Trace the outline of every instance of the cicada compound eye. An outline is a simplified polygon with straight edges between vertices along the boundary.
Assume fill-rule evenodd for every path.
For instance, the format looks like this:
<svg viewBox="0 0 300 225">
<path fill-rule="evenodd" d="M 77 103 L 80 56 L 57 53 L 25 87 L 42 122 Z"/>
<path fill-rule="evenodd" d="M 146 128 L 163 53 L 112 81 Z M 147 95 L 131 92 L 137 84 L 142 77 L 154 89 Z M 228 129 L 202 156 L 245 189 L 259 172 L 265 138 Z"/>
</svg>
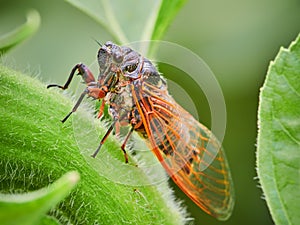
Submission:
<svg viewBox="0 0 300 225">
<path fill-rule="evenodd" d="M 105 68 L 108 55 L 107 54 L 106 50 L 102 47 L 101 47 L 98 52 L 97 59 L 98 57 L 98 62 L 99 66 L 101 69 Z"/>
<path fill-rule="evenodd" d="M 123 54 L 119 51 L 117 51 L 113 53 L 113 59 L 115 63 L 122 63 L 123 59 Z"/>
<path fill-rule="evenodd" d="M 129 73 L 131 73 L 135 71 L 137 69 L 138 63 L 135 63 L 133 64 L 128 65 L 125 67 L 125 71 Z"/>
</svg>

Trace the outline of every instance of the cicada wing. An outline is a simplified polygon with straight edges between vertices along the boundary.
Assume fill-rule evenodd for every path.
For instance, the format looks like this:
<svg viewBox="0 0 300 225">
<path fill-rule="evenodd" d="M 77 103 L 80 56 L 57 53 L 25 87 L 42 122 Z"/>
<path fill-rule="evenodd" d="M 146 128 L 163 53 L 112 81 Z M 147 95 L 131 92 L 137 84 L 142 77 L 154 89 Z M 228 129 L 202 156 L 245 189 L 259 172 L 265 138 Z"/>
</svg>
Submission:
<svg viewBox="0 0 300 225">
<path fill-rule="evenodd" d="M 166 89 L 160 89 L 145 82 L 141 89 L 133 88 L 133 94 L 134 100 L 142 119 L 152 150 L 173 180 L 182 190 L 187 195 L 201 208 L 209 214 L 221 220 L 225 220 L 231 215 L 234 203 L 234 195 L 233 184 L 228 164 L 222 147 L 211 131 L 197 121 L 192 116 L 176 103 L 172 97 L 168 94 Z"/>
</svg>

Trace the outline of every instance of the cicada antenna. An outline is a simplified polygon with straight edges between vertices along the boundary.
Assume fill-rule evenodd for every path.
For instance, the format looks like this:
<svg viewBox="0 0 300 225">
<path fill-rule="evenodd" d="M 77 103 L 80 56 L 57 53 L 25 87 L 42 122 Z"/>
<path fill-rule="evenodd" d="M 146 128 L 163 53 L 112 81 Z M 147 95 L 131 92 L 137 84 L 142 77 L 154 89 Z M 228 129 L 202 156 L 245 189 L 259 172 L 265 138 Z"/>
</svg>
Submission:
<svg viewBox="0 0 300 225">
<path fill-rule="evenodd" d="M 92 39 L 101 47 L 104 45 L 100 43 L 97 39 L 93 38 Z"/>
</svg>

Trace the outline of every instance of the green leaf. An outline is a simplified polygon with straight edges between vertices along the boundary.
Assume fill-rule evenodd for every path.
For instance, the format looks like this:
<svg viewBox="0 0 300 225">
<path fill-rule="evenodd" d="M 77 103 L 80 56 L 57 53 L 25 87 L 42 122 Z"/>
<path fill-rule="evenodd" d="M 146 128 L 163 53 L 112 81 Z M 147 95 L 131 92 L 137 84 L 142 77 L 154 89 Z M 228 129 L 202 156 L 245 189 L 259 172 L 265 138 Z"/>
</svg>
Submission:
<svg viewBox="0 0 300 225">
<path fill-rule="evenodd" d="M 24 225 L 39 224 L 41 219 L 45 214 L 48 211 L 59 202 L 68 195 L 78 181 L 79 179 L 79 174 L 76 172 L 69 172 L 48 187 L 32 192 L 21 194 L 0 194 L 0 220 L 2 225 L 7 225 L 20 224 Z"/>
<path fill-rule="evenodd" d="M 37 30 L 40 24 L 40 17 L 39 13 L 35 10 L 30 10 L 27 14 L 27 18 L 25 23 L 14 30 L 0 37 L 0 55 L 5 53 L 20 43 L 27 39 L 34 34 Z"/>
<path fill-rule="evenodd" d="M 288 49 L 282 48 L 275 60 L 270 65 L 265 82 L 261 90 L 258 117 L 259 121 L 258 123 L 259 129 L 258 138 L 257 161 L 257 170 L 260 181 L 265 197 L 272 216 L 276 224 L 300 224 L 300 148 L 300 34 L 296 41 L 292 43 Z"/>
<path fill-rule="evenodd" d="M 14 193 L 32 191 L 42 188 L 60 177 L 66 172 L 75 170 L 80 173 L 81 180 L 70 195 L 61 203 L 50 211 L 49 215 L 55 218 L 62 224 L 182 224 L 185 220 L 185 213 L 174 200 L 166 180 L 160 182 L 155 185 L 150 182 L 153 169 L 149 167 L 143 168 L 144 163 L 136 162 L 131 156 L 129 165 L 124 163 L 124 157 L 120 148 L 121 144 L 112 136 L 108 137 L 96 159 L 89 157 L 99 143 L 99 139 L 107 130 L 106 126 L 93 118 L 92 114 L 81 105 L 78 111 L 67 121 L 63 125 L 60 121 L 70 110 L 74 106 L 74 102 L 63 96 L 60 90 L 46 89 L 46 85 L 42 84 L 38 81 L 23 74 L 19 74 L 0 65 L 0 157 L 0 189 L 2 193 Z M 156 159 L 148 149 L 144 149 L 149 157 L 149 163 Z M 154 175 L 164 173 L 163 168 L 159 167 Z M 142 141 L 137 138 L 133 142 L 142 145 Z M 96 140 L 89 141 L 92 134 L 96 136 Z M 135 183 L 122 182 L 130 179 Z"/>
<path fill-rule="evenodd" d="M 161 5 L 158 13 L 157 16 L 151 39 L 153 40 L 157 40 L 161 39 L 164 33 L 178 12 L 182 7 L 185 4 L 186 0 L 174 0 L 172 1 L 166 0 L 162 1 L 161 0 Z"/>
<path fill-rule="evenodd" d="M 163 0 L 162 2 L 161 0 L 161 5 L 159 10 L 156 16 L 156 20 L 154 25 L 153 27 L 152 34 L 151 38 L 148 39 L 152 40 L 159 40 L 162 38 L 168 27 L 171 23 L 178 12 L 182 7 L 185 4 L 186 0 L 171 0 L 173 1 L 167 0 Z M 150 46 L 149 53 L 150 57 L 151 56 L 155 54 L 155 46 Z"/>
<path fill-rule="evenodd" d="M 81 10 L 103 25 L 106 29 L 113 37 L 118 44 L 126 44 L 130 42 L 146 40 L 159 39 L 163 36 L 166 30 L 181 7 L 182 7 L 186 0 L 177 0 L 173 1 L 165 0 L 155 0 L 151 1 L 143 0 L 129 0 L 125 1 L 119 0 L 85 0 L 87 1 L 79 0 L 65 0 Z M 148 46 L 142 46 L 145 53 L 147 53 Z"/>
<path fill-rule="evenodd" d="M 39 225 L 63 225 L 55 218 L 47 215 L 43 217 L 39 223 Z"/>
</svg>

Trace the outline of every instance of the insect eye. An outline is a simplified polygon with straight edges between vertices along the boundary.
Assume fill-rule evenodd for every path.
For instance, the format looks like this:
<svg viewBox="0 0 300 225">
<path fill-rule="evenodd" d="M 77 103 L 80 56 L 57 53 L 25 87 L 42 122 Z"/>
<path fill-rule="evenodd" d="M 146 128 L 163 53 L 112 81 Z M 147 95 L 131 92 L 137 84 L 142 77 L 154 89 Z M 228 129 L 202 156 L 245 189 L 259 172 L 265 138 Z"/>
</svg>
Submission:
<svg viewBox="0 0 300 225">
<path fill-rule="evenodd" d="M 130 73 L 135 71 L 137 67 L 137 63 L 135 64 L 128 65 L 125 67 L 125 71 L 129 72 Z"/>
<path fill-rule="evenodd" d="M 107 58 L 107 52 L 102 48 L 100 48 L 98 52 L 98 56 L 97 54 L 98 59 L 98 63 L 100 67 L 101 68 L 105 68 L 105 66 Z"/>
<path fill-rule="evenodd" d="M 113 54 L 113 58 L 116 63 L 121 63 L 123 60 L 123 56 L 120 52 L 116 52 Z"/>
</svg>

